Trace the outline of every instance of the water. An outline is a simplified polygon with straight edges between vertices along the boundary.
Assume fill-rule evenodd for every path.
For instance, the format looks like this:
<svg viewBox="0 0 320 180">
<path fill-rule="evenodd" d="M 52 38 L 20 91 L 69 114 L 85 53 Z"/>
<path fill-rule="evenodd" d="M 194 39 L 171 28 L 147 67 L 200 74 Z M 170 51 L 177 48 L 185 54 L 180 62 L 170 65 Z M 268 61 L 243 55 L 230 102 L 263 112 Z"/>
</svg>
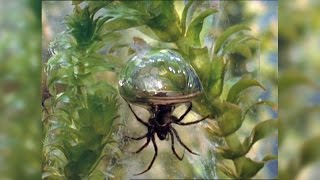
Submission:
<svg viewBox="0 0 320 180">
<path fill-rule="evenodd" d="M 146 169 L 150 162 L 154 153 L 154 149 L 151 142 L 144 150 L 137 154 L 131 153 L 141 147 L 147 139 L 139 141 L 125 141 L 123 137 L 127 135 L 136 137 L 147 132 L 147 129 L 136 120 L 130 111 L 126 103 L 122 101 L 119 123 L 123 124 L 114 136 L 117 140 L 117 146 L 106 148 L 106 153 L 112 154 L 112 158 L 104 160 L 104 168 L 101 168 L 105 176 L 111 179 L 159 178 L 166 179 L 172 178 L 181 179 L 188 178 L 211 179 L 218 179 L 216 166 L 217 162 L 215 155 L 215 148 L 220 145 L 219 139 L 213 139 L 206 134 L 206 121 L 214 121 L 214 119 L 209 119 L 200 123 L 188 126 L 182 126 L 174 125 L 182 141 L 193 151 L 199 153 L 199 156 L 187 152 L 178 142 L 175 138 L 175 149 L 180 156 L 184 153 L 184 158 L 181 162 L 176 158 L 171 149 L 171 140 L 160 141 L 157 136 L 155 139 L 158 147 L 158 155 L 151 169 L 147 172 L 138 176 L 133 175 Z M 225 9 L 227 2 L 212 1 L 210 7 L 217 7 L 220 11 L 217 15 L 212 17 L 214 19 L 203 22 L 210 22 L 213 28 L 205 38 L 204 45 L 209 48 L 212 48 L 216 37 L 216 33 L 227 27 L 233 23 L 240 23 L 246 20 L 241 14 L 238 22 L 233 22 L 234 18 L 235 14 L 231 19 L 226 15 L 235 7 L 230 5 L 231 9 Z M 257 78 L 259 82 L 263 82 L 263 74 L 260 74 L 264 67 L 259 63 L 266 60 L 260 58 L 264 51 L 263 46 L 259 42 L 255 50 L 257 51 L 254 57 L 243 66 L 239 63 L 235 65 L 236 75 L 230 75 L 230 72 L 226 77 L 226 86 L 234 84 L 237 80 L 245 74 L 248 74 L 254 78 Z M 51 7 L 51 10 L 44 11 L 44 16 L 46 16 L 49 26 L 52 30 L 49 40 L 43 39 L 50 43 L 60 32 L 64 31 L 65 26 L 61 22 L 64 16 L 71 13 L 71 3 L 61 3 L 63 8 L 60 13 L 58 8 L 51 4 L 44 5 L 44 8 Z M 130 48 L 137 52 L 138 56 L 142 56 L 149 52 L 150 48 L 147 42 L 135 36 Z M 140 107 L 134 106 L 134 109 L 140 118 L 147 121 L 150 115 L 146 110 Z M 196 120 L 202 118 L 197 114 L 192 112 L 186 117 L 185 122 Z M 178 117 L 186 110 L 186 106 L 181 106 L 173 113 Z M 253 91 L 252 101 L 258 95 L 258 91 Z M 191 19 L 188 19 L 188 25 Z M 262 36 L 260 33 L 256 36 Z M 245 132 L 250 132 L 251 129 Z"/>
</svg>

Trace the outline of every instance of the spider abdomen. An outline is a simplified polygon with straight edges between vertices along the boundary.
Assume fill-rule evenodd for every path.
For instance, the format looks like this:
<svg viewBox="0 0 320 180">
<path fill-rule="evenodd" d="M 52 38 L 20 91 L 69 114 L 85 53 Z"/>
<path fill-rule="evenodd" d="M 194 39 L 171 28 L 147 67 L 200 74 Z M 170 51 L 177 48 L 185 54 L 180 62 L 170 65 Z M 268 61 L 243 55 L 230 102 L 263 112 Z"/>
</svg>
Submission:
<svg viewBox="0 0 320 180">
<path fill-rule="evenodd" d="M 155 127 L 157 128 L 155 130 L 157 135 L 160 140 L 163 140 L 167 138 L 169 132 L 169 128 L 171 128 L 167 125 L 165 126 L 162 127 L 162 126 Z"/>
</svg>

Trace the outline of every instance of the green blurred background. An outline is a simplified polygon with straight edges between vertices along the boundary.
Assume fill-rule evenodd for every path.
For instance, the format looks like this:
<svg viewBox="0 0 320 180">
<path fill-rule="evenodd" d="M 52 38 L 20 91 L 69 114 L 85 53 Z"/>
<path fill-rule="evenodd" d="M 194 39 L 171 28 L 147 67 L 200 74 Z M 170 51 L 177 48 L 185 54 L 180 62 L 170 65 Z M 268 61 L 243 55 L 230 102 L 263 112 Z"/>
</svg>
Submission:
<svg viewBox="0 0 320 180">
<path fill-rule="evenodd" d="M 0 106 L 1 117 L 0 126 L 0 179 L 40 179 L 41 175 L 41 68 L 41 42 L 42 38 L 41 19 L 41 2 L 33 0 L 11 1 L 1 0 L 0 13 L 0 47 L 1 73 L 0 80 L 1 86 L 0 93 L 1 97 Z M 318 10 L 320 6 L 319 2 L 315 0 L 298 0 L 294 1 L 279 1 L 279 81 L 276 76 L 273 83 L 279 82 L 279 115 L 280 119 L 279 142 L 279 179 L 286 179 L 314 179 L 319 176 L 319 164 L 318 159 L 320 151 L 318 143 L 320 139 L 319 134 L 320 125 L 319 120 L 319 104 L 320 100 L 319 85 L 319 78 L 320 64 L 318 51 L 320 47 L 319 28 L 320 23 Z M 273 69 L 265 69 L 262 73 L 275 70 Z M 257 9 L 253 7 L 253 12 Z M 277 28 L 273 30 L 277 33 Z"/>
<path fill-rule="evenodd" d="M 280 110 L 279 116 L 280 120 L 279 135 L 279 175 L 280 179 L 319 179 L 319 174 L 320 140 L 319 136 L 320 124 L 319 118 L 320 112 L 320 94 L 319 90 L 320 84 L 319 74 L 320 70 L 319 52 L 320 44 L 319 29 L 320 25 L 319 20 L 320 16 L 319 11 L 320 5 L 319 1 L 311 0 L 298 0 L 291 2 L 279 1 L 279 70 L 279 102 Z"/>
<path fill-rule="evenodd" d="M 0 79 L 1 86 L 0 93 L 1 98 L 0 103 L 1 120 L 0 121 L 0 179 L 39 179 L 41 171 L 41 99 L 40 95 L 41 67 L 41 2 L 37 2 L 32 0 L 14 1 L 9 1 L 1 0 L 0 13 L 0 58 L 1 62 L 0 71 L 1 74 Z"/>
</svg>

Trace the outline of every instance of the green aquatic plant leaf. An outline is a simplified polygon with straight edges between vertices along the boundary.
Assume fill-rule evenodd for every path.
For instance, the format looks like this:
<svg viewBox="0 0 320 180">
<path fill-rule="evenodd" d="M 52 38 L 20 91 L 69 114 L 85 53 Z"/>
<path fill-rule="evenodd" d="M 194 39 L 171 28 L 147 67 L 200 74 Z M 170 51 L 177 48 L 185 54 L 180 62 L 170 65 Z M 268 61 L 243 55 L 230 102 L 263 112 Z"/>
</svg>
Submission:
<svg viewBox="0 0 320 180">
<path fill-rule="evenodd" d="M 227 159 L 234 159 L 244 155 L 243 150 L 241 149 L 234 151 L 231 150 L 227 147 L 225 147 L 221 146 L 223 147 L 218 147 L 216 151 L 219 154 L 224 158 Z"/>
<path fill-rule="evenodd" d="M 208 83 L 208 78 L 210 75 L 210 66 L 207 65 L 210 64 L 210 60 L 208 52 L 208 50 L 205 46 L 204 48 L 190 48 L 190 53 L 189 58 L 186 59 L 191 61 L 191 64 L 196 71 L 203 85 L 206 86 Z"/>
<path fill-rule="evenodd" d="M 159 10 L 159 14 L 153 17 L 146 22 L 146 23 L 159 38 L 161 41 L 168 42 L 174 42 L 181 38 L 182 37 L 182 33 L 180 27 L 180 20 L 178 15 L 174 7 L 174 2 L 172 1 L 161 1 L 161 5 Z"/>
<path fill-rule="evenodd" d="M 237 176 L 241 179 L 246 179 L 251 178 L 257 174 L 264 166 L 264 164 L 268 161 L 272 160 L 275 158 L 270 158 L 270 156 L 268 156 L 259 162 L 251 160 L 250 158 L 245 157 L 241 157 L 234 160 L 234 163 L 236 168 Z"/>
<path fill-rule="evenodd" d="M 234 170 L 232 168 L 221 162 L 220 161 L 217 165 L 217 168 L 224 173 L 227 177 L 235 179 L 238 179 L 236 172 L 234 172 Z"/>
<path fill-rule="evenodd" d="M 239 34 L 235 37 L 233 38 L 229 38 L 232 39 L 225 43 L 225 45 L 223 49 L 223 54 L 239 54 L 243 56 L 247 59 L 251 59 L 252 57 L 251 47 L 250 42 L 253 41 L 258 41 L 258 39 L 247 34 Z"/>
<path fill-rule="evenodd" d="M 80 47 L 85 46 L 86 46 L 92 42 L 92 39 L 94 35 L 95 29 L 95 24 L 92 15 L 89 11 L 88 7 L 83 8 L 83 9 L 79 7 L 81 6 L 76 5 L 74 10 L 74 14 L 72 16 L 68 16 L 65 18 L 70 32 L 75 39 L 76 39 L 77 43 Z"/>
<path fill-rule="evenodd" d="M 211 69 L 209 74 L 208 84 L 205 88 L 210 96 L 211 100 L 212 100 L 221 95 L 223 88 L 224 82 L 224 78 L 226 65 L 224 62 L 222 57 L 217 56 L 213 58 L 211 64 Z"/>
<path fill-rule="evenodd" d="M 233 152 L 242 152 L 243 150 L 242 144 L 237 134 L 235 133 L 233 133 L 225 137 L 224 138 L 224 139 L 229 149 Z"/>
<path fill-rule="evenodd" d="M 213 14 L 218 12 L 218 10 L 214 9 L 207 9 L 201 13 L 195 18 L 193 20 L 190 24 L 187 30 L 186 35 L 187 42 L 193 47 L 200 47 L 200 38 L 199 38 L 201 30 L 202 30 L 204 19 L 209 16 Z"/>
<path fill-rule="evenodd" d="M 274 102 L 266 100 L 262 100 L 264 101 L 258 101 L 251 105 L 247 108 L 244 110 L 243 117 L 245 117 L 249 112 L 249 111 L 258 106 L 264 105 L 270 107 L 272 110 L 277 111 L 278 107 L 278 105 Z"/>
<path fill-rule="evenodd" d="M 108 32 L 111 31 L 123 30 L 126 29 L 139 26 L 143 24 L 143 20 L 142 22 L 139 18 L 135 18 L 134 16 L 132 17 L 125 17 L 113 18 L 109 20 L 102 26 L 103 30 Z"/>
<path fill-rule="evenodd" d="M 185 35 L 186 29 L 186 24 L 188 13 L 190 8 L 194 2 L 196 0 L 191 0 L 189 1 L 188 1 L 183 10 L 181 20 L 181 24 L 182 34 Z"/>
<path fill-rule="evenodd" d="M 209 115 L 210 116 L 208 117 L 213 119 L 218 117 L 219 115 L 220 117 L 221 112 L 216 104 L 212 103 L 213 102 L 209 100 L 208 96 L 204 95 L 202 95 L 198 97 L 193 101 L 193 106 L 196 112 L 203 116 L 205 116 Z"/>
<path fill-rule="evenodd" d="M 278 127 L 278 121 L 273 119 L 269 120 L 266 120 L 259 123 L 254 127 L 250 135 L 251 136 L 246 137 L 243 142 L 242 144 L 242 148 L 234 148 L 232 149 L 228 147 L 219 147 L 217 148 L 217 152 L 227 159 L 233 159 L 238 158 L 241 156 L 243 156 L 248 153 L 251 148 L 254 144 L 256 142 L 273 134 L 277 131 Z"/>
<path fill-rule="evenodd" d="M 249 78 L 242 78 L 235 84 L 231 87 L 228 93 L 226 101 L 228 102 L 235 103 L 237 102 L 239 96 L 242 92 L 248 88 L 252 87 L 257 86 L 265 90 L 265 89 L 257 80 Z"/>
<path fill-rule="evenodd" d="M 219 127 L 223 137 L 227 136 L 233 133 L 240 128 L 244 119 L 242 117 L 242 111 L 240 107 L 234 104 L 229 103 L 227 102 L 223 102 L 221 107 L 222 115 L 217 119 Z"/>
<path fill-rule="evenodd" d="M 240 32 L 244 30 L 251 30 L 248 27 L 242 24 L 237 24 L 239 25 L 235 25 L 231 27 L 226 30 L 218 37 L 214 46 L 214 54 L 218 54 L 218 53 L 221 49 L 224 44 L 225 44 L 227 39 L 234 34 Z"/>
<path fill-rule="evenodd" d="M 245 138 L 244 143 L 243 141 L 244 152 L 247 153 L 250 149 L 254 143 L 272 134 L 278 129 L 278 120 L 272 119 L 268 120 L 266 120 L 259 123 L 254 127 L 249 137 Z"/>
<path fill-rule="evenodd" d="M 117 107 L 116 103 L 117 103 L 115 98 L 103 97 L 95 95 L 88 95 L 88 107 L 90 110 L 90 115 L 92 119 L 91 120 L 96 133 L 99 134 L 104 135 L 108 134 L 112 126 L 113 121 L 114 121 L 117 116 L 114 112 L 117 112 Z"/>
<path fill-rule="evenodd" d="M 234 163 L 236 168 L 237 176 L 241 179 L 246 179 L 251 178 L 257 174 L 264 166 L 268 161 L 276 160 L 278 158 L 275 156 L 267 155 L 269 156 L 264 157 L 262 161 L 253 161 L 252 159 L 245 157 L 241 157 L 234 160 Z"/>
<path fill-rule="evenodd" d="M 239 54 L 243 56 L 248 59 L 252 58 L 252 55 L 251 50 L 247 45 L 243 44 L 240 44 L 236 46 L 233 51 L 229 52 L 232 53 Z"/>
</svg>

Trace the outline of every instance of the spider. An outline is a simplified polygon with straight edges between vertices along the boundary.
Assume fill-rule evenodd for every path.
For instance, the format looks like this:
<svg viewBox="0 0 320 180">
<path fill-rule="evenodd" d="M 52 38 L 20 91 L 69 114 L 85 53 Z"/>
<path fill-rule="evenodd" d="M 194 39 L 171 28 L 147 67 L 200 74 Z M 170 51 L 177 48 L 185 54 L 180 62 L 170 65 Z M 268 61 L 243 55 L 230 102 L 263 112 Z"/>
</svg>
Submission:
<svg viewBox="0 0 320 180">
<path fill-rule="evenodd" d="M 150 111 L 151 115 L 147 123 L 140 118 L 139 118 L 133 110 L 130 104 L 127 102 L 128 105 L 138 122 L 139 122 L 143 125 L 148 129 L 147 133 L 139 137 L 134 137 L 124 136 L 127 138 L 134 140 L 141 140 L 145 138 L 147 139 L 143 146 L 138 149 L 135 153 L 138 153 L 148 146 L 149 143 L 152 142 L 154 149 L 154 155 L 148 167 L 143 171 L 134 175 L 140 175 L 150 170 L 157 156 L 158 152 L 158 148 L 155 139 L 155 133 L 158 137 L 161 141 L 162 140 L 168 139 L 169 135 L 171 140 L 171 148 L 173 153 L 179 160 L 183 160 L 184 154 L 180 157 L 177 153 L 175 149 L 174 142 L 174 135 L 178 141 L 186 150 L 195 155 L 199 155 L 186 146 L 182 141 L 179 135 L 176 130 L 172 125 L 172 123 L 179 125 L 184 126 L 195 124 L 205 120 L 210 116 L 206 116 L 198 120 L 190 122 L 182 122 L 186 115 L 191 111 L 192 107 L 191 101 L 186 111 L 178 118 L 172 115 L 173 111 L 176 106 L 172 104 L 164 105 L 150 105 L 151 109 Z"/>
</svg>

